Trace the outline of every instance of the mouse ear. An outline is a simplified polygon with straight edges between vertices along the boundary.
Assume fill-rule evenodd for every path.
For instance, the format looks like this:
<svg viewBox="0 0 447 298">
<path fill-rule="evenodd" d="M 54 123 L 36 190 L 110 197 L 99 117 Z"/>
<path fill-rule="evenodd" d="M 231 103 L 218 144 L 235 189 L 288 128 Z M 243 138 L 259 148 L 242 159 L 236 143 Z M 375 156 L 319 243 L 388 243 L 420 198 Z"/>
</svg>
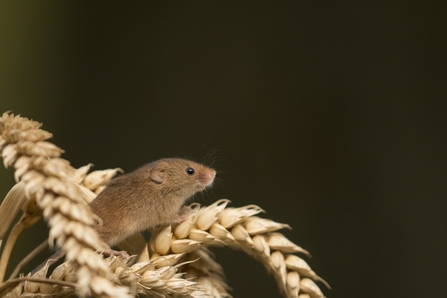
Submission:
<svg viewBox="0 0 447 298">
<path fill-rule="evenodd" d="M 151 179 L 157 183 L 161 183 L 165 180 L 166 176 L 166 173 L 164 167 L 161 166 L 163 165 L 156 165 L 155 167 L 151 169 L 150 174 Z"/>
</svg>

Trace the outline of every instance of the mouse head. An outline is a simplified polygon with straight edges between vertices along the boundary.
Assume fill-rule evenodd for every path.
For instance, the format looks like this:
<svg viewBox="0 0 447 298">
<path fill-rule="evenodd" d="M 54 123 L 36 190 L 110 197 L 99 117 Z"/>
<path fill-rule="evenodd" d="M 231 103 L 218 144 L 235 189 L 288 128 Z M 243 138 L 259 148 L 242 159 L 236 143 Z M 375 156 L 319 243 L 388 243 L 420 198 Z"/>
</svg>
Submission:
<svg viewBox="0 0 447 298">
<path fill-rule="evenodd" d="M 215 170 L 200 164 L 184 159 L 171 158 L 169 159 L 164 159 L 154 162 L 150 170 L 150 177 L 152 181 L 162 189 L 173 192 L 186 198 L 190 197 L 195 193 L 204 189 L 207 187 L 212 185 L 216 174 Z"/>
</svg>

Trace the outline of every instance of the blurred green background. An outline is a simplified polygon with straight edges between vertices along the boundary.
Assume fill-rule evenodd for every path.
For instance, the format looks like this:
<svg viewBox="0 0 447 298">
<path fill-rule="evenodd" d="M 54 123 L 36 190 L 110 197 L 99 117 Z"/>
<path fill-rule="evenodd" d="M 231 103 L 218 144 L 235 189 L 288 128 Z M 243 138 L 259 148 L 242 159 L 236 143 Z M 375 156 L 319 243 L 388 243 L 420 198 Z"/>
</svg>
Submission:
<svg viewBox="0 0 447 298">
<path fill-rule="evenodd" d="M 196 198 L 199 203 L 209 204 L 220 198 L 232 199 L 232 206 L 256 204 L 265 209 L 267 218 L 290 224 L 294 230 L 285 232 L 286 236 L 312 253 L 313 259 L 306 259 L 314 270 L 332 285 L 333 291 L 322 288 L 327 297 L 446 297 L 446 185 L 447 5 L 446 1 L 339 2 L 327 1 L 210 1 L 160 2 L 144 1 L 121 2 L 107 1 L 2 1 L 0 7 L 0 112 L 9 110 L 44 123 L 44 128 L 54 134 L 53 142 L 67 151 L 63 157 L 77 167 L 93 162 L 96 169 L 120 167 L 129 172 L 144 163 L 163 157 L 185 157 L 201 161 L 212 152 L 219 179 L 211 192 Z M 280 297 L 274 281 L 257 262 L 241 253 L 225 249 L 216 249 L 217 261 L 223 265 L 235 297 Z M 41 223 L 38 233 L 28 230 L 19 243 L 26 251 L 44 239 L 45 228 Z M 13 170 L 0 170 L 0 193 L 2 198 L 13 184 Z M 16 251 L 15 258 L 21 258 L 25 252 Z"/>
</svg>

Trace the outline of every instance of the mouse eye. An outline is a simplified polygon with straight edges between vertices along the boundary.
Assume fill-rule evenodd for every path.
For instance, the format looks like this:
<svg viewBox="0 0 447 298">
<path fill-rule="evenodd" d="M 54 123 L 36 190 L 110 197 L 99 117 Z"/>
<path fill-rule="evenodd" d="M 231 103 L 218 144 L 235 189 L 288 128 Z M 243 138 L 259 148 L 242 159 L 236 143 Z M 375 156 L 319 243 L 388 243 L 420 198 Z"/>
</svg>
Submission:
<svg viewBox="0 0 447 298">
<path fill-rule="evenodd" d="M 186 169 L 187 174 L 189 175 L 193 175 L 195 172 L 195 170 L 193 168 L 189 167 Z"/>
</svg>

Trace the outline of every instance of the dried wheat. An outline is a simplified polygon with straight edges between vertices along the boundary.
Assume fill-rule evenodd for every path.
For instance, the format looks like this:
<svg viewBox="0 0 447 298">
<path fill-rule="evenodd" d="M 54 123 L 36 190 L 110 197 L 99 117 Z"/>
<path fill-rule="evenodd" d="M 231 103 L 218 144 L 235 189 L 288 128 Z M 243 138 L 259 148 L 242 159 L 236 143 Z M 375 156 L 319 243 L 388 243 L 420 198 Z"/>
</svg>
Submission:
<svg viewBox="0 0 447 298">
<path fill-rule="evenodd" d="M 25 214 L 20 224 L 24 227 L 30 226 L 39 218 L 41 209 L 50 227 L 49 243 L 55 242 L 67 252 L 67 261 L 55 269 L 47 279 L 48 265 L 43 267 L 35 276 L 11 280 L 0 285 L 0 295 L 8 293 L 6 297 L 69 297 L 77 295 L 85 296 L 89 294 L 100 297 L 128 297 L 140 295 L 151 297 L 230 297 L 222 268 L 214 259 L 212 253 L 205 247 L 226 246 L 244 251 L 262 263 L 273 275 L 285 297 L 324 297 L 320 289 L 311 279 L 329 285 L 314 272 L 305 261 L 292 253 L 310 254 L 276 231 L 290 226 L 255 216 L 264 210 L 255 205 L 236 208 L 227 207 L 229 200 L 220 200 L 207 207 L 201 207 L 197 204 L 190 205 L 192 211 L 184 222 L 173 226 L 160 227 L 154 230 L 148 244 L 139 233 L 119 245 L 140 256 L 127 258 L 116 256 L 103 259 L 93 251 L 107 248 L 92 227 L 96 222 L 100 222 L 86 205 L 100 193 L 107 183 L 120 169 L 97 171 L 87 174 L 92 164 L 74 170 L 67 161 L 60 158 L 61 149 L 46 141 L 52 134 L 40 129 L 40 123 L 4 112 L 0 120 L 0 154 L 3 158 L 5 166 L 15 166 L 15 180 L 21 181 L 11 194 L 8 203 L 16 197 Z M 18 206 L 8 206 L 8 210 L 18 213 Z M 4 228 L 0 231 L 1 241 L 5 233 Z M 24 288 L 19 282 L 27 279 Z M 12 219 L 8 218 L 8 226 Z"/>
<path fill-rule="evenodd" d="M 108 267 L 99 255 L 93 251 L 107 247 L 101 240 L 93 226 L 95 222 L 95 216 L 87 206 L 81 201 L 82 193 L 78 186 L 73 182 L 75 171 L 66 160 L 59 158 L 63 150 L 45 140 L 51 137 L 50 133 L 40 129 L 41 123 L 7 113 L 4 113 L 0 119 L 0 154 L 3 159 L 5 167 L 11 166 L 15 167 L 15 179 L 24 183 L 24 189 L 28 199 L 34 198 L 50 226 L 50 246 L 55 241 L 57 245 L 67 252 L 66 259 L 75 262 L 79 278 L 76 289 L 78 294 L 82 296 L 93 294 L 99 296 L 106 295 L 110 297 L 130 297 L 125 288 L 115 286 L 109 279 L 113 277 Z"/>
</svg>

